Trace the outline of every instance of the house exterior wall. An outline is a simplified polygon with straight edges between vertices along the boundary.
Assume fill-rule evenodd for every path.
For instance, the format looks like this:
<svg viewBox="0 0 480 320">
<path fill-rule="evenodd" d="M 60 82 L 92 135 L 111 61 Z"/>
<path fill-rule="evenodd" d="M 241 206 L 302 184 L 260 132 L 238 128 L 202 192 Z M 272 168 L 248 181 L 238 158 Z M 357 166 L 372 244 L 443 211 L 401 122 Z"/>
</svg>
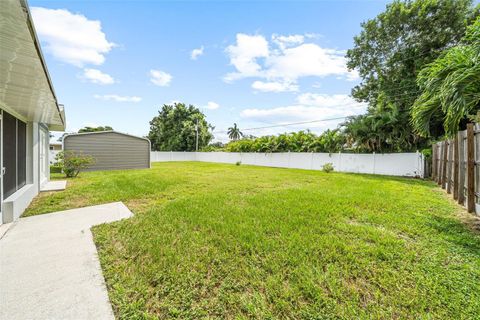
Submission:
<svg viewBox="0 0 480 320">
<path fill-rule="evenodd" d="M 80 152 L 86 155 L 92 156 L 96 162 L 88 170 L 93 171 L 98 170 L 133 169 L 150 168 L 150 143 L 148 139 L 133 136 L 113 131 L 107 132 L 100 132 L 76 134 L 64 136 L 63 147 L 65 151 L 71 151 Z"/>
<path fill-rule="evenodd" d="M 53 151 L 61 151 L 62 149 L 62 145 L 57 143 L 53 144 L 50 144 L 50 150 Z"/>
<path fill-rule="evenodd" d="M 27 1 L 23 0 L 1 0 L 0 5 L 0 19 L 2 27 L 0 27 L 0 112 L 2 116 L 8 113 L 5 119 L 0 120 L 2 127 L 0 138 L 0 148 L 1 152 L 0 163 L 0 175 L 0 224 L 13 221 L 19 217 L 39 191 L 41 186 L 41 179 L 44 183 L 49 179 L 48 160 L 49 130 L 64 131 L 66 122 L 64 109 L 62 105 L 58 103 L 32 20 Z M 8 124 L 7 129 L 3 130 L 4 122 Z M 12 116 L 15 120 L 15 130 L 13 125 Z M 11 146 L 15 140 L 15 149 Z M 11 172 L 16 172 L 14 177 Z"/>
</svg>

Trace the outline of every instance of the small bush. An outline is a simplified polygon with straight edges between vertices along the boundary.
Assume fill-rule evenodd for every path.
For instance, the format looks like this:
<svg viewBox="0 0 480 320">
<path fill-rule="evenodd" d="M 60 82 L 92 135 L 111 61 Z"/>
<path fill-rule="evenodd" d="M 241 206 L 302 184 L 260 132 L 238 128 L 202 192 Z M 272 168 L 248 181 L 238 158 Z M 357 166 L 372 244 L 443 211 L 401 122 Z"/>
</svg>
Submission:
<svg viewBox="0 0 480 320">
<path fill-rule="evenodd" d="M 237 161 L 235 164 L 237 165 L 235 166 L 240 166 L 241 165 L 241 161 Z"/>
<path fill-rule="evenodd" d="M 322 171 L 328 173 L 332 172 L 333 170 L 334 172 L 334 167 L 332 163 L 327 163 L 322 166 Z"/>
<path fill-rule="evenodd" d="M 64 174 L 68 177 L 77 177 L 81 170 L 82 170 L 87 168 L 95 163 L 95 159 L 89 155 L 85 155 L 81 153 L 77 153 L 73 151 L 62 151 L 57 154 L 55 166 L 60 167 Z"/>
<path fill-rule="evenodd" d="M 62 172 L 62 168 L 60 166 L 56 165 L 50 165 L 50 173 L 60 173 Z"/>
</svg>

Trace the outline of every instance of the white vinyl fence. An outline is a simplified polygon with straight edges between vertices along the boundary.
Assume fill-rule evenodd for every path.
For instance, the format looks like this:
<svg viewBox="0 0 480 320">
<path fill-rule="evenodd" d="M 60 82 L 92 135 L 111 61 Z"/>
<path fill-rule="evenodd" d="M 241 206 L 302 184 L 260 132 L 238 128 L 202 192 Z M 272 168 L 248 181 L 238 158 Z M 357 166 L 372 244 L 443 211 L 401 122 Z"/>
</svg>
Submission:
<svg viewBox="0 0 480 320">
<path fill-rule="evenodd" d="M 323 165 L 327 163 L 332 163 L 335 171 L 344 172 L 417 177 L 424 177 L 424 156 L 418 152 L 414 153 L 368 154 L 338 153 L 298 153 L 294 152 L 282 153 L 242 153 L 220 152 L 162 152 L 152 151 L 151 156 L 151 162 L 186 161 L 195 161 L 221 163 L 229 163 L 233 164 L 239 161 L 243 164 L 273 167 L 321 170 Z"/>
</svg>

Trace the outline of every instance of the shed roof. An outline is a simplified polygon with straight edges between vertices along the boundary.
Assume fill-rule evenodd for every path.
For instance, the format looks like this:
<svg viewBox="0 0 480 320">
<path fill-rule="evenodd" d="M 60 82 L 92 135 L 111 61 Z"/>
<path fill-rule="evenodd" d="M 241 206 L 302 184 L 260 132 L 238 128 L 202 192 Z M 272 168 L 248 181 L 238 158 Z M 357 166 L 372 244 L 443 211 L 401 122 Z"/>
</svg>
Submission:
<svg viewBox="0 0 480 320">
<path fill-rule="evenodd" d="M 113 130 L 108 130 L 110 131 L 101 131 L 91 132 L 75 133 L 71 133 L 64 136 L 63 139 L 65 139 L 71 136 L 91 135 L 96 135 L 108 133 L 113 133 L 126 136 L 144 140 L 148 141 L 150 144 L 150 140 L 147 138 L 133 135 L 126 133 L 121 132 Z"/>
</svg>

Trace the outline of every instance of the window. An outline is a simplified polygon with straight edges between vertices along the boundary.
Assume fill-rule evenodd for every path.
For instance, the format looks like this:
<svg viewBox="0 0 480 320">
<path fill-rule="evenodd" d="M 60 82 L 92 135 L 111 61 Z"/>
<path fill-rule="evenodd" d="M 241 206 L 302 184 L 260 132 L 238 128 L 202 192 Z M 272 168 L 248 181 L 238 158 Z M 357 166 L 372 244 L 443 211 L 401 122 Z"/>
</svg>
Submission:
<svg viewBox="0 0 480 320">
<path fill-rule="evenodd" d="M 26 124 L 7 113 L 3 111 L 3 166 L 6 170 L 3 177 L 4 197 L 5 199 L 26 184 Z"/>
</svg>

